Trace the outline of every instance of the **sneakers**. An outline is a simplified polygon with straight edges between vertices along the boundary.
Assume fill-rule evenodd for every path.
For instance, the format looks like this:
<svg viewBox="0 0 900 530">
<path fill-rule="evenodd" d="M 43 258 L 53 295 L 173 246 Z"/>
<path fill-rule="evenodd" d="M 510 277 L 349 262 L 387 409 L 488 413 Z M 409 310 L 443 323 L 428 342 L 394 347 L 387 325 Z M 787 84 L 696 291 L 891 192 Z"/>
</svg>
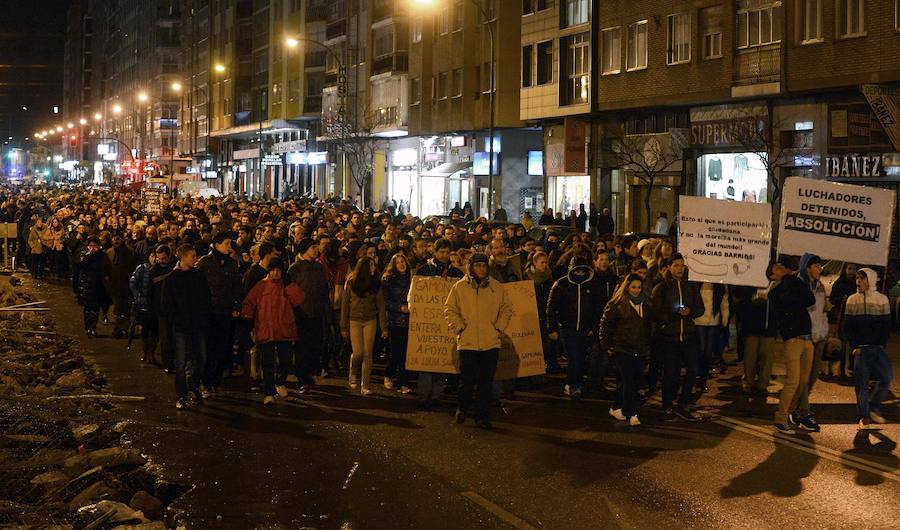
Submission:
<svg viewBox="0 0 900 530">
<path fill-rule="evenodd" d="M 788 435 L 793 435 L 797 432 L 792 428 L 791 428 L 789 424 L 780 423 L 776 423 L 774 426 L 777 432 Z"/>
<path fill-rule="evenodd" d="M 868 418 L 863 418 L 859 420 L 859 421 L 857 426 L 858 430 L 877 430 L 880 428 Z"/>
<path fill-rule="evenodd" d="M 677 417 L 675 413 L 675 410 L 670 408 L 671 409 L 666 409 L 664 413 L 663 421 L 668 422 L 673 422 L 677 420 Z"/>
<path fill-rule="evenodd" d="M 200 398 L 201 396 L 203 399 L 207 399 L 213 396 L 212 392 L 201 386 L 199 390 Z"/>
<path fill-rule="evenodd" d="M 887 422 L 885 418 L 878 412 L 870 409 L 869 417 L 871 422 L 878 424 L 886 424 Z"/>
<path fill-rule="evenodd" d="M 564 384 L 564 395 L 567 396 L 571 396 L 571 389 L 570 385 L 566 384 L 565 386 Z"/>
<path fill-rule="evenodd" d="M 686 421 L 693 422 L 699 421 L 699 417 L 685 407 L 677 407 L 674 411 L 675 415 L 679 418 Z"/>
<path fill-rule="evenodd" d="M 626 417 L 622 414 L 622 410 L 618 409 L 610 408 L 609 411 L 609 415 L 616 419 L 620 421 L 625 421 Z"/>
<path fill-rule="evenodd" d="M 285 385 L 278 385 L 280 386 L 276 386 L 276 391 L 278 396 L 281 397 L 287 397 L 288 395 L 288 391 Z"/>
<path fill-rule="evenodd" d="M 374 393 L 374 391 L 368 388 L 362 388 L 360 392 L 360 393 L 362 396 L 366 396 L 370 395 Z"/>
<path fill-rule="evenodd" d="M 794 421 L 798 428 L 805 431 L 814 432 L 820 432 L 821 428 L 811 414 L 807 416 L 802 418 L 796 418 L 797 421 Z"/>
<path fill-rule="evenodd" d="M 188 405 L 187 406 L 187 401 L 184 399 L 181 399 L 177 400 L 176 405 L 175 404 L 176 409 L 181 410 L 186 409 Z"/>
<path fill-rule="evenodd" d="M 323 369 L 320 373 L 320 377 L 324 378 L 328 378 L 330 374 L 329 373 L 326 369 Z"/>
<path fill-rule="evenodd" d="M 408 394 L 412 392 L 412 389 L 406 386 L 402 386 L 396 391 L 401 394 Z"/>
<path fill-rule="evenodd" d="M 358 383 L 354 382 L 350 382 L 349 385 L 350 390 L 354 391 L 358 389 L 359 387 Z"/>
<path fill-rule="evenodd" d="M 264 405 L 270 405 L 274 403 L 275 401 L 275 396 L 265 396 L 263 402 Z"/>
<path fill-rule="evenodd" d="M 629 419 L 629 425 L 632 426 L 638 426 L 642 425 L 637 415 L 635 415 L 630 418 Z"/>
<path fill-rule="evenodd" d="M 394 387 L 393 381 L 390 378 L 386 377 L 384 379 L 384 388 L 388 390 L 392 390 Z"/>
</svg>

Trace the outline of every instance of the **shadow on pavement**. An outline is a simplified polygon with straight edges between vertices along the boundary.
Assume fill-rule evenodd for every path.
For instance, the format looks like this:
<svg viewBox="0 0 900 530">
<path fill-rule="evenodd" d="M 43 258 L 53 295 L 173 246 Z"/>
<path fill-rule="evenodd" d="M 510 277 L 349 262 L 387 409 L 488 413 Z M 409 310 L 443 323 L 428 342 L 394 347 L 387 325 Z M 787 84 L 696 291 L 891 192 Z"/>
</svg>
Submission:
<svg viewBox="0 0 900 530">
<path fill-rule="evenodd" d="M 880 431 L 870 430 L 859 430 L 855 436 L 853 442 L 853 448 L 844 452 L 843 454 L 865 458 L 887 467 L 892 471 L 900 468 L 900 459 L 892 453 L 897 447 L 897 443 Z M 874 486 L 884 483 L 885 478 L 881 475 L 860 469 L 854 468 L 857 473 L 855 481 L 858 486 Z"/>
<path fill-rule="evenodd" d="M 810 475 L 819 460 L 818 456 L 805 451 L 797 451 L 794 447 L 784 444 L 775 442 L 773 452 L 762 462 L 754 468 L 733 478 L 728 484 L 720 490 L 720 497 L 725 498 L 747 497 L 767 493 L 780 497 L 793 497 L 799 495 L 803 490 L 802 480 Z M 812 438 L 805 435 L 796 437 L 812 443 Z"/>
</svg>

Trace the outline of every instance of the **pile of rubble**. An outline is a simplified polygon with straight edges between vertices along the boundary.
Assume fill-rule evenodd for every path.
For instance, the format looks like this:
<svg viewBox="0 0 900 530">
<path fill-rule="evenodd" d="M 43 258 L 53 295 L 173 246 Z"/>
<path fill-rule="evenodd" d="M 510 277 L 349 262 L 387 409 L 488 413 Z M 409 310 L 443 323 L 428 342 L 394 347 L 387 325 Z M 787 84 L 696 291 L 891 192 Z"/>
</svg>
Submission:
<svg viewBox="0 0 900 530">
<path fill-rule="evenodd" d="M 102 394 L 103 377 L 78 353 L 74 341 L 55 334 L 53 324 L 45 311 L 13 311 L 5 308 L 35 302 L 22 287 L 15 287 L 15 300 L 7 299 L 0 311 L 0 528 L 132 528 L 165 530 L 166 506 L 184 491 L 183 487 L 163 481 L 159 469 L 122 435 L 127 422 L 119 421 L 112 400 Z"/>
</svg>

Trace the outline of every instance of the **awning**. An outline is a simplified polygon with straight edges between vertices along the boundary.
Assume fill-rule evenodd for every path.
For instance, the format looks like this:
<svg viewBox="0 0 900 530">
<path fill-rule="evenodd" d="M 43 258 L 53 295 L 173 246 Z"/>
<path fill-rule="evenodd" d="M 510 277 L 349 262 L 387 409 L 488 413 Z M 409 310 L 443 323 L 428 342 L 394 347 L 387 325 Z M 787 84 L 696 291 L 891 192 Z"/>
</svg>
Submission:
<svg viewBox="0 0 900 530">
<path fill-rule="evenodd" d="M 469 168 L 472 166 L 472 162 L 447 162 L 449 163 L 444 163 L 428 171 L 422 173 L 421 176 L 430 177 L 446 177 Z"/>
</svg>

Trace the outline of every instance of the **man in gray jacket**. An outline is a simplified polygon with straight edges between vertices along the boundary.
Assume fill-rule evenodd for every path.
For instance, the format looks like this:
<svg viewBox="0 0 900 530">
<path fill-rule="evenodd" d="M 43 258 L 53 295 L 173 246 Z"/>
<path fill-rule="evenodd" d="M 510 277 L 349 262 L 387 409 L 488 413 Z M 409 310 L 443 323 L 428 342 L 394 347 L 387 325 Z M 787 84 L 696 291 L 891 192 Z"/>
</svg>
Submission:
<svg viewBox="0 0 900 530">
<path fill-rule="evenodd" d="M 477 252 L 470 258 L 468 275 L 452 287 L 445 304 L 445 315 L 451 330 L 457 334 L 457 347 L 460 359 L 460 385 L 456 418 L 458 424 L 464 423 L 473 398 L 473 393 L 477 386 L 477 393 L 475 397 L 476 425 L 486 429 L 491 428 L 490 411 L 492 385 L 497 366 L 501 337 L 512 319 L 512 311 L 504 287 L 488 274 L 488 256 Z"/>
</svg>

